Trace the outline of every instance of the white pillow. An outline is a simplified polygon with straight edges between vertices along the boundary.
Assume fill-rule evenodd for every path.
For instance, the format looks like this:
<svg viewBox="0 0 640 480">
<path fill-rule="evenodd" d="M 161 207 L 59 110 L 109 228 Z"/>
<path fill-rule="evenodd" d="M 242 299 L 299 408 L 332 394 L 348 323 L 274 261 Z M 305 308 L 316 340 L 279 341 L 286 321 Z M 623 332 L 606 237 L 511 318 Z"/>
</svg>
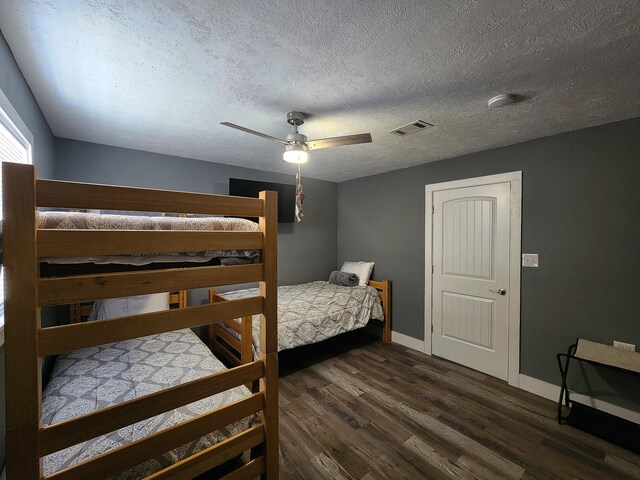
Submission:
<svg viewBox="0 0 640 480">
<path fill-rule="evenodd" d="M 358 275 L 359 281 L 359 286 L 364 286 L 368 285 L 375 263 L 371 262 L 352 262 L 346 261 L 343 265 L 340 271 L 342 272 L 351 273 Z"/>
<path fill-rule="evenodd" d="M 140 295 L 128 297 L 107 299 L 94 302 L 93 309 L 88 320 L 101 320 L 125 316 L 169 310 L 169 292 L 146 295 Z"/>
</svg>

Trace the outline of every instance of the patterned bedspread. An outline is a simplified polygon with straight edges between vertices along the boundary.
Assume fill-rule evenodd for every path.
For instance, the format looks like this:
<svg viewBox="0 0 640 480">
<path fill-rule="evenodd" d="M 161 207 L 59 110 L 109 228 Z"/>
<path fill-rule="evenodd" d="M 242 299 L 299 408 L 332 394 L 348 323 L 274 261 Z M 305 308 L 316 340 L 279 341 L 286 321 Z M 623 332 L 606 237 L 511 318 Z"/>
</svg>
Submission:
<svg viewBox="0 0 640 480">
<path fill-rule="evenodd" d="M 384 316 L 378 292 L 374 288 L 367 286 L 346 287 L 335 285 L 321 280 L 305 284 L 278 287 L 278 351 L 290 349 L 300 346 L 316 343 L 334 336 L 363 327 L 372 319 L 382 320 Z M 227 299 L 239 299 L 258 295 L 258 289 L 248 289 L 220 294 Z M 253 316 L 253 346 L 259 345 L 259 316 Z"/>
<path fill-rule="evenodd" d="M 79 350 L 58 356 L 51 379 L 43 394 L 43 424 L 47 426 L 78 416 L 221 371 L 226 369 L 191 330 L 185 329 Z M 103 453 L 250 395 L 249 389 L 241 386 L 201 400 L 44 457 L 44 473 L 48 475 Z M 259 420 L 255 414 L 131 469 L 114 478 L 121 480 L 142 478 L 246 429 Z"/>
<path fill-rule="evenodd" d="M 223 231 L 258 231 L 259 227 L 257 223 L 242 218 L 214 217 L 161 217 L 137 215 L 123 215 L 70 212 L 50 211 L 46 212 L 38 212 L 39 229 L 80 229 L 103 230 L 190 230 Z M 144 265 L 152 263 L 183 262 L 207 262 L 214 258 L 220 258 L 223 263 L 231 263 L 241 259 L 249 263 L 257 263 L 260 259 L 260 252 L 256 250 L 227 250 L 225 251 L 214 251 L 133 255 L 72 257 L 43 259 L 46 263 L 59 264 L 75 264 L 82 263 Z"/>
</svg>

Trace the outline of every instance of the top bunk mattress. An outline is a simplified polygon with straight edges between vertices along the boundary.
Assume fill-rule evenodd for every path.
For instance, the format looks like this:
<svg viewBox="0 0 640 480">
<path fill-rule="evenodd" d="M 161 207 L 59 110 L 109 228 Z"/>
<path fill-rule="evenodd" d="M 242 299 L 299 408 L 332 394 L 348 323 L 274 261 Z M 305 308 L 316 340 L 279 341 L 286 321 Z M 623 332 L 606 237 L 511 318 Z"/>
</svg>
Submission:
<svg viewBox="0 0 640 480">
<path fill-rule="evenodd" d="M 241 218 L 219 217 L 172 217 L 56 211 L 38 212 L 38 228 L 43 229 L 115 230 L 168 230 L 219 231 L 244 231 L 251 232 L 260 231 L 257 223 Z M 212 251 L 128 255 L 102 255 L 54 258 L 45 258 L 41 261 L 50 264 L 112 264 L 142 266 L 154 263 L 176 263 L 183 262 L 206 263 L 218 258 L 221 264 L 258 263 L 261 253 L 257 250 L 216 250 Z"/>
</svg>

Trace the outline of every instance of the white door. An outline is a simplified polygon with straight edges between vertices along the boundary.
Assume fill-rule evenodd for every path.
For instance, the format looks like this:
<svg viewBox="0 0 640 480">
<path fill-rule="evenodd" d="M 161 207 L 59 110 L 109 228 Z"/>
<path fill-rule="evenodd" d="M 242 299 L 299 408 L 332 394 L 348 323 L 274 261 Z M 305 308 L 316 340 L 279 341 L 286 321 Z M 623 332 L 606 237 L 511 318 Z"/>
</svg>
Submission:
<svg viewBox="0 0 640 480">
<path fill-rule="evenodd" d="M 509 355 L 509 306 L 510 182 L 499 183 L 437 191 L 433 192 L 433 226 L 432 323 L 433 327 L 432 344 L 433 354 L 470 367 L 504 380 L 508 379 Z"/>
</svg>

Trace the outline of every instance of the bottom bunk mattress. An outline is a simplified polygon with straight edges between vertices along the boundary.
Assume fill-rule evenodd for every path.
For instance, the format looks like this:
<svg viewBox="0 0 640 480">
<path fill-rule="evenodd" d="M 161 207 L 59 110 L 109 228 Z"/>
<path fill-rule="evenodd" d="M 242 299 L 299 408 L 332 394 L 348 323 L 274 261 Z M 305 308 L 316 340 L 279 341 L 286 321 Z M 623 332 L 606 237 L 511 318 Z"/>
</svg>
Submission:
<svg viewBox="0 0 640 480">
<path fill-rule="evenodd" d="M 278 351 L 290 349 L 319 342 L 346 332 L 366 326 L 370 319 L 383 320 L 384 315 L 379 295 L 375 288 L 368 286 L 349 287 L 332 284 L 324 281 L 315 281 L 310 283 L 278 287 Z M 221 293 L 225 299 L 240 299 L 259 295 L 257 288 Z M 254 315 L 252 328 L 254 348 L 259 344 L 259 317 Z M 235 331 L 228 329 L 230 333 L 237 335 Z"/>
<path fill-rule="evenodd" d="M 43 394 L 43 424 L 47 426 L 212 374 L 227 369 L 189 328 L 79 350 L 61 355 L 57 358 L 50 381 Z M 44 457 L 44 474 L 49 475 L 109 451 L 251 395 L 246 387 L 240 386 L 115 431 Z M 258 421 L 258 415 L 253 415 L 147 461 L 113 478 L 121 480 L 142 478 L 164 468 L 247 429 Z"/>
</svg>

